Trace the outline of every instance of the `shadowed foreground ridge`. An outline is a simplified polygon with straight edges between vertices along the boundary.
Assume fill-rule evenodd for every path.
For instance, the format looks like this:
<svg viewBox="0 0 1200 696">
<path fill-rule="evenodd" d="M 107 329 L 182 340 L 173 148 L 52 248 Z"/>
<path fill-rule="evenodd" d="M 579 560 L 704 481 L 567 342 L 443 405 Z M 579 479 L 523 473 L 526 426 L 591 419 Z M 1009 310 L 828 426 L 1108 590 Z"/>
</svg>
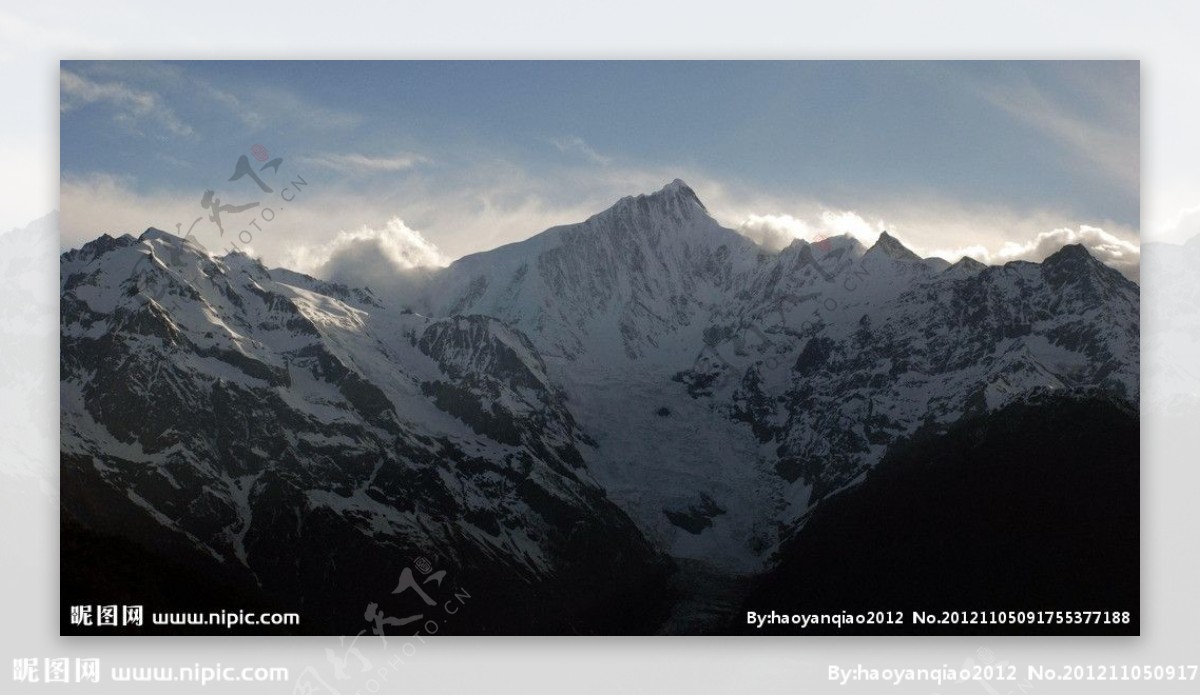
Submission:
<svg viewBox="0 0 1200 696">
<path fill-rule="evenodd" d="M 993 414 L 961 423 L 945 435 L 920 439 L 894 449 L 860 486 L 830 499 L 813 512 L 804 530 L 780 547 L 777 566 L 754 582 L 739 618 L 726 626 L 729 632 L 787 633 L 784 628 L 767 626 L 760 631 L 746 624 L 745 611 L 791 613 L 903 611 L 904 626 L 820 628 L 810 632 L 835 634 L 888 633 L 1138 634 L 1139 596 L 1139 458 L 1137 413 L 1110 400 L 1048 397 L 1029 403 L 1013 404 Z M 1016 624 L 997 626 L 923 627 L 912 623 L 911 612 L 966 612 L 983 610 L 1129 611 L 1133 623 L 1090 627 Z"/>
</svg>

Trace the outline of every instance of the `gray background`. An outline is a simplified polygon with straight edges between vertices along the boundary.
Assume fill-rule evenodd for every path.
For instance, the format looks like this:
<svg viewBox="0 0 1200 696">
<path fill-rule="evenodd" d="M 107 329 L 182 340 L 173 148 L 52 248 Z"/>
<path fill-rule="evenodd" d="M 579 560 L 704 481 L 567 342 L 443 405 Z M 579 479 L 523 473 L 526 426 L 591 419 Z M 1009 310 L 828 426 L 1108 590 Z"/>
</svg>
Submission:
<svg viewBox="0 0 1200 696">
<path fill-rule="evenodd" d="M 242 638 L 61 639 L 57 635 L 57 237 L 52 225 L 40 225 L 23 234 L 0 235 L 0 601 L 0 689 L 24 692 L 292 692 L 304 674 L 317 690 L 448 692 L 839 692 L 827 679 L 828 666 L 931 667 L 1007 663 L 1020 666 L 1018 682 L 952 684 L 852 684 L 845 692 L 956 693 L 1195 693 L 1200 685 L 1192 683 L 1027 683 L 1025 664 L 1200 664 L 1200 605 L 1194 590 L 1200 577 L 1198 457 L 1200 450 L 1200 382 L 1191 376 L 1200 352 L 1196 283 L 1200 262 L 1185 262 L 1178 247 L 1147 248 L 1143 256 L 1142 637 L 1117 639 L 957 638 L 931 639 L 836 638 L 430 639 L 405 652 L 401 641 L 359 644 L 372 669 L 364 674 L 351 662 L 349 680 L 336 680 L 325 650 L 343 655 L 337 638 L 260 639 Z M 0 141 L 0 230 L 21 225 L 57 207 L 57 60 L 64 58 L 503 58 L 648 58 L 1140 58 L 1143 90 L 1143 242 L 1181 243 L 1200 231 L 1192 206 L 1200 206 L 1200 169 L 1195 166 L 1200 108 L 1195 70 L 1200 54 L 1193 39 L 1200 6 L 1186 3 L 843 3 L 787 8 L 766 3 L 608 3 L 580 12 L 562 3 L 465 3 L 445 8 L 329 4 L 220 2 L 171 6 L 111 2 L 100 8 L 36 9 L 0 4 L 0 72 L 5 94 Z M 282 684 L 113 684 L 107 669 L 122 665 L 190 666 L 197 663 L 230 666 L 289 666 L 292 680 Z M 104 673 L 101 684 L 58 688 L 12 682 L 12 657 L 98 656 Z"/>
</svg>

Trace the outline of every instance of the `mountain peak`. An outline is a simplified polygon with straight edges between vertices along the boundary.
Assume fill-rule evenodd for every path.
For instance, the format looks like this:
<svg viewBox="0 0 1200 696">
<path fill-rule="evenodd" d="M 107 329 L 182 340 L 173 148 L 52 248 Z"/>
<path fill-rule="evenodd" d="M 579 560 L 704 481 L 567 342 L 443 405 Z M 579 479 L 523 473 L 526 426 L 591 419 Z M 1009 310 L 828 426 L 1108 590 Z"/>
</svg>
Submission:
<svg viewBox="0 0 1200 696">
<path fill-rule="evenodd" d="M 1045 259 L 1044 263 L 1055 263 L 1074 262 L 1076 263 L 1087 260 L 1094 260 L 1094 258 L 1086 248 L 1080 243 L 1064 245 L 1061 249 Z"/>
<path fill-rule="evenodd" d="M 902 244 L 899 240 L 892 236 L 886 231 L 882 231 L 877 241 L 868 251 L 869 252 L 877 250 L 881 253 L 891 258 L 901 260 L 920 260 L 920 257 Z"/>
<path fill-rule="evenodd" d="M 986 265 L 968 256 L 963 257 L 942 271 L 943 275 L 964 277 L 976 275 L 986 269 Z"/>
<path fill-rule="evenodd" d="M 651 198 L 658 197 L 667 198 L 685 203 L 693 203 L 699 207 L 702 211 L 708 211 L 695 192 L 686 182 L 679 178 L 676 178 L 656 192 L 647 196 Z"/>
<path fill-rule="evenodd" d="M 154 227 L 149 227 L 138 237 L 139 241 L 147 241 L 170 238 L 175 238 L 176 236 Z"/>
<path fill-rule="evenodd" d="M 167 232 L 154 227 L 150 227 L 138 237 L 138 242 L 148 242 L 159 241 L 163 242 L 170 248 L 180 250 L 186 248 L 190 245 L 200 252 L 207 253 L 207 251 L 199 242 L 196 237 L 190 234 L 185 238 L 173 233 Z"/>
<path fill-rule="evenodd" d="M 660 189 L 660 193 L 685 193 L 695 197 L 694 190 L 684 181 L 680 178 L 676 178 Z"/>
<path fill-rule="evenodd" d="M 633 196 L 628 196 L 621 200 L 642 201 L 661 201 L 667 203 L 681 204 L 685 206 L 696 205 L 701 210 L 708 212 L 693 189 L 682 179 L 676 178 L 655 192 Z"/>
<path fill-rule="evenodd" d="M 652 193 L 624 197 L 611 207 L 594 217 L 602 219 L 623 218 L 643 220 L 651 219 L 672 221 L 675 225 L 686 222 L 693 223 L 703 220 L 710 220 L 707 210 L 694 191 L 682 179 L 676 179 Z"/>
<path fill-rule="evenodd" d="M 1137 282 L 1127 277 L 1120 271 L 1106 264 L 1096 257 L 1082 244 L 1069 244 L 1063 246 L 1060 250 L 1049 256 L 1041 263 L 1042 274 L 1055 285 L 1072 280 L 1084 280 L 1089 283 L 1098 282 L 1102 285 L 1107 286 L 1128 284 L 1135 287 Z"/>
<path fill-rule="evenodd" d="M 827 237 L 819 236 L 811 240 L 800 238 L 793 239 L 783 251 L 792 250 L 797 253 L 803 247 L 807 246 L 812 248 L 814 254 L 825 255 L 839 251 L 843 254 L 849 252 L 856 256 L 860 255 L 865 251 L 865 247 L 852 235 L 848 233 L 844 233 Z"/>
</svg>

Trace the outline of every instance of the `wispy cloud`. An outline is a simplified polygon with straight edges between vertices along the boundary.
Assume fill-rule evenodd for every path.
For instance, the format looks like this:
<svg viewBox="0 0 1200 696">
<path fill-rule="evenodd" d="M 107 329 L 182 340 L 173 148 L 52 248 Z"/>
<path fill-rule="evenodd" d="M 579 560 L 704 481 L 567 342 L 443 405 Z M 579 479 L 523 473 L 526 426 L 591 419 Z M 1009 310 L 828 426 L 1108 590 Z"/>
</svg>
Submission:
<svg viewBox="0 0 1200 696">
<path fill-rule="evenodd" d="M 1053 92 L 1039 87 L 1027 79 L 1001 83 L 976 84 L 979 94 L 990 103 L 1024 124 L 1041 132 L 1095 170 L 1136 192 L 1140 182 L 1140 142 L 1137 124 L 1139 103 L 1136 73 L 1130 84 L 1120 85 L 1121 89 L 1099 89 L 1094 75 L 1075 75 L 1066 72 L 1063 80 L 1078 92 L 1086 93 L 1095 109 L 1086 113 L 1068 107 L 1063 101 L 1061 91 Z"/>
<path fill-rule="evenodd" d="M 342 132 L 362 124 L 365 117 L 355 112 L 329 107 L 302 96 L 292 89 L 277 84 L 236 82 L 221 84 L 177 64 L 143 61 L 71 62 L 63 68 L 62 100 L 64 114 L 85 104 L 105 103 L 111 108 L 122 110 L 124 121 L 131 122 L 134 115 L 147 119 L 157 118 L 170 129 L 180 129 L 206 131 L 203 127 L 188 125 L 178 114 L 187 114 L 194 124 L 226 124 L 225 118 L 232 117 L 243 127 L 252 131 L 260 130 L 265 123 L 310 137 L 331 132 Z"/>
<path fill-rule="evenodd" d="M 601 154 L 583 139 L 577 136 L 565 136 L 550 139 L 551 144 L 563 154 L 578 156 L 598 165 L 607 165 L 611 163 L 612 158 Z"/>
<path fill-rule="evenodd" d="M 317 155 L 298 157 L 301 162 L 342 172 L 392 172 L 408 170 L 420 165 L 431 163 L 430 158 L 414 153 L 399 153 L 391 155 L 375 156 L 352 153 L 326 153 Z"/>
<path fill-rule="evenodd" d="M 243 124 L 251 128 L 260 128 L 263 124 L 263 118 L 257 111 L 250 107 L 232 93 L 221 89 L 203 80 L 195 80 L 196 85 L 199 95 L 213 102 L 221 104 L 231 113 L 241 120 Z"/>
<path fill-rule="evenodd" d="M 103 104 L 113 109 L 113 119 L 136 129 L 146 122 L 150 122 L 177 136 L 193 136 L 194 129 L 179 118 L 173 110 L 164 104 L 162 98 L 154 92 L 131 87 L 119 82 L 102 82 L 89 79 L 69 70 L 63 69 L 60 76 L 61 88 L 61 110 L 65 113 L 86 105 Z"/>
<path fill-rule="evenodd" d="M 287 123 L 295 130 L 309 132 L 345 131 L 361 125 L 365 119 L 362 114 L 335 108 L 331 108 L 302 97 L 292 90 L 280 86 L 259 84 L 252 92 L 243 95 L 242 101 L 259 113 L 263 119 L 275 124 Z"/>
<path fill-rule="evenodd" d="M 141 61 L 118 61 L 114 62 L 92 62 L 72 64 L 72 71 L 93 82 L 107 81 L 127 86 L 136 85 L 142 90 L 155 94 L 160 101 L 170 103 L 183 112 L 213 106 L 240 121 L 242 125 L 251 128 L 260 128 L 264 119 L 247 101 L 229 90 L 221 87 L 176 64 Z"/>
</svg>

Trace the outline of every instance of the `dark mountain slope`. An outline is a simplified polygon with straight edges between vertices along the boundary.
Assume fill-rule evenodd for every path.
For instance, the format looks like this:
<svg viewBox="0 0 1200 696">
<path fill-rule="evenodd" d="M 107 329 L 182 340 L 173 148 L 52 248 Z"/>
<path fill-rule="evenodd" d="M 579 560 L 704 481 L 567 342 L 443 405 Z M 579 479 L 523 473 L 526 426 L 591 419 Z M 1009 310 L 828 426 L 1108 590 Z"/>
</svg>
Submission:
<svg viewBox="0 0 1200 696">
<path fill-rule="evenodd" d="M 959 633 L 1136 634 L 1139 584 L 1139 476 L 1138 415 L 1108 399 L 1045 398 L 1033 404 L 1012 404 L 992 414 L 962 423 L 944 435 L 895 447 L 864 483 L 821 504 L 811 514 L 806 526 L 778 552 L 779 565 L 757 580 L 744 608 L 761 613 L 904 611 L 904 625 L 816 629 L 828 633 Z M 1068 625 L 962 626 L 914 627 L 911 612 L 999 610 L 1131 611 L 1132 624 L 1082 627 Z M 728 630 L 754 633 L 743 612 Z M 796 633 L 795 627 L 779 626 L 762 632 Z"/>
</svg>

